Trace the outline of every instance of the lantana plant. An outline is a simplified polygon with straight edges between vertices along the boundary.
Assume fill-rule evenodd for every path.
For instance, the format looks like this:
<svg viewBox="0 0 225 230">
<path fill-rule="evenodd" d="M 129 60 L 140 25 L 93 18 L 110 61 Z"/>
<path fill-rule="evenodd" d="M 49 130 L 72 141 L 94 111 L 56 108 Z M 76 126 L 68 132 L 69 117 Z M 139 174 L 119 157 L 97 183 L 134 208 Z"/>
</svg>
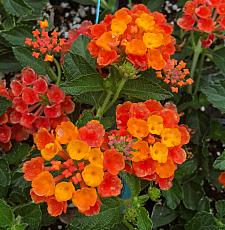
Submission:
<svg viewBox="0 0 225 230">
<path fill-rule="evenodd" d="M 225 143 L 224 119 L 225 105 L 225 82 L 224 77 L 225 49 L 223 44 L 225 28 L 225 0 L 199 0 L 179 1 L 174 6 L 168 1 L 101 1 L 73 1 L 92 6 L 96 3 L 96 9 L 80 6 L 73 23 L 80 21 L 77 17 L 82 10 L 96 12 L 96 21 L 92 21 L 92 17 L 81 20 L 79 28 L 66 29 L 67 14 L 62 17 L 57 13 L 43 16 L 36 12 L 45 1 L 34 2 L 28 0 L 14 1 L 1 1 L 0 46 L 0 73 L 2 70 L 0 84 L 0 173 L 2 180 L 0 186 L 0 229 L 43 229 L 44 226 L 53 229 L 124 229 L 133 230 L 168 229 L 183 229 L 187 230 L 208 229 L 225 229 L 224 216 L 225 152 L 221 153 Z M 56 8 L 62 13 L 62 6 L 69 10 L 71 2 Z M 10 68 L 1 63 L 3 59 L 9 62 Z"/>
</svg>

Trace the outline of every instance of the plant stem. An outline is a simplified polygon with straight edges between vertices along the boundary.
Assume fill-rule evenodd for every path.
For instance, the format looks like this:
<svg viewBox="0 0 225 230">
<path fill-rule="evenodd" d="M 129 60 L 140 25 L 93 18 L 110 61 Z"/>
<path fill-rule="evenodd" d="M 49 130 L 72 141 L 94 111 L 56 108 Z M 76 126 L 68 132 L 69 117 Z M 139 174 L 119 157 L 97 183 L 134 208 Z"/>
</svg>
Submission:
<svg viewBox="0 0 225 230">
<path fill-rule="evenodd" d="M 194 76 L 196 69 L 200 54 L 201 54 L 202 50 L 201 44 L 201 40 L 199 39 L 197 44 L 194 49 L 194 54 L 192 63 L 191 67 L 190 76 L 193 80 L 194 78 Z M 192 87 L 191 85 L 188 89 L 189 93 L 192 93 Z"/>
<path fill-rule="evenodd" d="M 58 78 L 57 76 L 50 66 L 49 65 L 46 69 L 49 77 L 51 80 L 51 81 L 56 82 L 57 82 Z"/>
<path fill-rule="evenodd" d="M 126 82 L 126 79 L 122 78 L 119 83 L 118 86 L 118 87 L 110 103 L 110 100 L 113 93 L 110 89 L 109 91 L 108 89 L 107 94 L 102 106 L 97 110 L 96 117 L 102 117 L 107 110 L 111 107 L 112 107 L 114 103 L 115 103 L 118 98 L 123 87 Z"/>
<path fill-rule="evenodd" d="M 199 87 L 201 77 L 203 65 L 204 65 L 205 55 L 204 51 L 203 50 L 200 61 L 198 74 L 195 81 L 195 89 L 193 95 L 194 96 L 197 94 Z"/>
<path fill-rule="evenodd" d="M 58 74 L 56 83 L 58 86 L 61 80 L 61 76 L 62 72 L 61 71 L 61 67 L 58 61 L 54 58 L 54 62 L 56 66 L 57 70 L 57 74 Z"/>
<path fill-rule="evenodd" d="M 133 7 L 132 6 L 132 0 L 128 0 L 129 3 L 128 4 L 129 8 Z"/>
<path fill-rule="evenodd" d="M 97 110 L 96 117 L 102 117 L 104 113 L 104 111 L 108 104 L 112 95 L 112 91 L 108 90 L 107 93 L 107 94 L 102 106 Z"/>
<path fill-rule="evenodd" d="M 135 229 L 128 221 L 124 220 L 122 222 L 128 229 L 129 230 L 135 230 Z"/>
<path fill-rule="evenodd" d="M 111 102 L 110 103 L 106 108 L 104 112 L 103 110 L 104 114 L 109 108 L 113 106 L 114 102 L 115 103 L 119 96 L 121 91 L 123 88 L 126 82 L 126 79 L 124 78 L 122 78 L 118 85 L 118 87 Z"/>
</svg>

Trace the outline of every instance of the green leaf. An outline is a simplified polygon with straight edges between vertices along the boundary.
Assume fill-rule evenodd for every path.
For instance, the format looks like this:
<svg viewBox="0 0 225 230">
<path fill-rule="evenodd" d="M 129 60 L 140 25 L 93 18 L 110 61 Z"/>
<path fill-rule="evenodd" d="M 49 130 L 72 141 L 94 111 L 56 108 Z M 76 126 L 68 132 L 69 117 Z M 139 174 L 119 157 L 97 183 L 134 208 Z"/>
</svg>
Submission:
<svg viewBox="0 0 225 230">
<path fill-rule="evenodd" d="M 173 185 L 169 190 L 166 190 L 162 191 L 163 196 L 165 197 L 167 206 L 172 209 L 176 209 L 176 208 L 180 203 L 180 202 L 182 199 L 182 189 L 180 185 L 180 184 L 175 181 L 174 180 Z"/>
<path fill-rule="evenodd" d="M 112 228 L 116 225 L 121 223 L 122 219 L 122 212 L 121 214 L 122 202 L 117 199 L 105 199 L 102 206 L 101 207 L 101 212 L 97 215 L 95 215 L 87 217 L 81 214 L 77 213 L 75 214 L 74 219 L 70 224 L 68 228 L 68 230 L 94 230 L 92 229 L 99 230 L 108 230 Z"/>
<path fill-rule="evenodd" d="M 5 31 L 1 31 L 0 34 L 3 37 L 12 45 L 19 45 L 23 46 L 25 41 L 25 38 L 28 37 L 32 37 L 32 35 L 30 31 L 32 30 L 32 27 L 24 26 L 18 26 L 11 29 L 12 30 Z"/>
<path fill-rule="evenodd" d="M 205 211 L 209 212 L 210 210 L 210 199 L 206 196 L 203 197 L 199 200 L 197 210 L 200 211 Z"/>
<path fill-rule="evenodd" d="M 22 162 L 26 157 L 29 153 L 31 149 L 31 148 L 28 144 L 24 143 L 15 142 L 11 150 L 5 155 L 5 158 L 9 164 L 18 164 Z"/>
<path fill-rule="evenodd" d="M 99 76 L 92 76 L 88 75 L 90 76 L 83 77 L 72 82 L 67 82 L 67 81 L 60 85 L 66 94 L 69 94 L 74 96 L 89 92 L 95 92 L 102 91 L 104 90 L 103 85 L 103 79 Z"/>
<path fill-rule="evenodd" d="M 185 230 L 218 230 L 218 228 L 215 219 L 210 213 L 203 211 L 201 212 L 196 213 L 194 217 L 185 225 Z"/>
<path fill-rule="evenodd" d="M 47 0 L 25 0 L 28 5 L 32 8 L 32 12 L 28 15 L 23 17 L 22 18 L 23 21 L 36 20 L 41 19 L 42 15 L 42 11 L 45 6 L 46 6 L 49 1 Z"/>
<path fill-rule="evenodd" d="M 225 48 L 221 48 L 223 49 L 220 49 L 216 51 L 212 51 L 208 50 L 212 56 L 212 59 L 213 61 L 216 65 L 223 73 L 225 76 L 225 64 L 224 66 L 225 60 Z"/>
<path fill-rule="evenodd" d="M 212 140 L 220 141 L 224 143 L 225 143 L 225 130 L 223 126 L 220 122 L 213 120 L 212 119 L 210 126 L 210 130 L 209 132 L 210 138 L 214 139 Z"/>
<path fill-rule="evenodd" d="M 140 207 L 137 212 L 137 226 L 139 230 L 151 230 L 153 226 L 152 220 L 150 219 L 148 211 L 145 208 L 141 207 Z"/>
<path fill-rule="evenodd" d="M 13 28 L 15 25 L 15 18 L 11 16 L 8 16 L 7 18 L 3 20 L 2 25 L 3 26 L 5 30 L 9 30 Z"/>
<path fill-rule="evenodd" d="M 182 165 L 180 165 L 178 169 L 175 173 L 175 177 L 178 181 L 182 183 L 190 178 L 196 171 L 198 167 L 197 159 L 195 158 L 191 158 L 193 159 L 189 159 L 185 161 Z"/>
<path fill-rule="evenodd" d="M 202 140 L 203 138 L 206 134 L 209 128 L 210 128 L 208 124 L 210 118 L 208 117 L 210 116 L 206 115 L 207 114 L 196 110 L 192 110 L 192 112 L 188 117 L 187 115 L 187 120 L 186 124 L 189 125 L 187 126 L 193 129 L 194 133 L 191 139 L 191 142 L 197 145 L 201 145 L 203 144 Z"/>
<path fill-rule="evenodd" d="M 75 102 L 77 102 L 90 105 L 95 106 L 97 108 L 99 108 L 104 98 L 102 96 L 102 92 L 88 92 L 83 94 L 77 95 L 74 97 Z"/>
<path fill-rule="evenodd" d="M 25 224 L 16 224 L 18 225 L 14 225 L 9 229 L 12 230 L 23 230 L 27 229 L 27 226 L 29 225 Z"/>
<path fill-rule="evenodd" d="M 0 227 L 6 229 L 6 227 L 9 227 L 13 225 L 14 219 L 15 218 L 12 210 L 11 207 L 6 204 L 5 201 L 1 200 L 0 201 Z"/>
<path fill-rule="evenodd" d="M 78 128 L 79 128 L 86 125 L 89 121 L 94 120 L 95 118 L 94 114 L 89 110 L 84 110 L 86 111 L 83 111 L 82 115 L 81 115 L 76 124 Z"/>
<path fill-rule="evenodd" d="M 132 198 L 133 197 L 138 196 L 141 190 L 141 186 L 140 181 L 135 175 L 132 175 L 128 173 L 124 172 L 120 172 L 120 176 L 121 176 L 124 181 L 125 179 L 125 181 L 127 185 L 131 191 Z"/>
<path fill-rule="evenodd" d="M 21 67 L 19 63 L 15 58 L 16 57 L 14 57 L 12 52 L 6 53 L 8 54 L 4 54 L 4 52 L 1 56 L 0 54 L 0 72 L 3 73 L 15 72 L 19 70 L 20 70 Z"/>
<path fill-rule="evenodd" d="M 18 17 L 22 16 L 27 15 L 30 13 L 31 13 L 31 9 L 29 5 L 26 4 L 24 0 L 3 0 L 5 1 L 1 1 L 5 10 L 10 14 L 11 14 Z"/>
<path fill-rule="evenodd" d="M 152 12 L 158 10 L 160 10 L 165 1 L 166 0 L 158 0 L 156 1 L 148 0 L 147 6 Z"/>
<path fill-rule="evenodd" d="M 213 165 L 214 168 L 220 170 L 225 170 L 225 151 L 223 151 L 223 152 L 215 161 Z"/>
<path fill-rule="evenodd" d="M 214 107 L 218 109 L 222 112 L 224 113 L 225 111 L 225 80 L 219 80 L 221 81 L 216 81 L 208 83 L 209 84 L 204 84 L 201 89 L 202 92 L 206 95 L 208 100 Z"/>
<path fill-rule="evenodd" d="M 5 97 L 1 96 L 0 97 L 0 116 L 4 114 L 7 110 L 7 108 L 12 106 L 12 102 Z"/>
<path fill-rule="evenodd" d="M 65 55 L 64 66 L 64 72 L 65 76 L 68 81 L 73 81 L 82 77 L 86 77 L 101 78 L 99 74 L 96 69 L 96 63 L 94 57 L 93 59 L 87 49 L 87 45 L 89 41 L 88 37 L 83 36 L 79 36 L 77 40 L 75 41 L 74 42 L 69 52 Z"/>
<path fill-rule="evenodd" d="M 8 187 L 10 185 L 11 179 L 10 171 L 9 166 L 6 160 L 2 159 L 0 159 L 0 173 L 1 183 L 0 185 L 3 187 Z"/>
<path fill-rule="evenodd" d="M 175 220 L 178 215 L 175 211 L 168 208 L 159 204 L 155 204 L 155 205 L 152 212 L 151 218 L 153 222 L 153 228 L 155 229 L 162 226 L 166 225 L 170 223 L 174 220 Z"/>
<path fill-rule="evenodd" d="M 33 230 L 39 229 L 39 227 L 41 222 L 42 214 L 39 205 L 32 203 L 28 203 L 30 204 L 27 204 L 17 207 L 14 212 L 15 212 L 16 215 L 20 215 L 21 217 L 21 221 L 28 224 L 28 229 Z"/>
<path fill-rule="evenodd" d="M 174 95 L 168 91 L 160 87 L 157 83 L 146 80 L 142 78 L 138 78 L 140 79 L 131 80 L 127 81 L 123 88 L 121 92 L 121 94 L 126 95 L 126 96 L 136 98 L 142 100 L 154 99 L 157 100 L 164 100 L 172 97 Z"/>
<path fill-rule="evenodd" d="M 199 184 L 192 182 L 187 183 L 183 184 L 183 203 L 186 208 L 192 210 L 197 210 L 198 206 L 198 203 L 200 199 L 204 196 L 204 192 L 202 186 Z"/>
<path fill-rule="evenodd" d="M 28 203 L 26 202 L 30 201 L 30 183 L 24 179 L 22 171 L 21 173 L 16 171 L 16 172 L 13 173 L 11 181 L 10 190 L 11 191 L 9 195 L 8 195 L 10 202 L 14 203 L 15 204 L 19 204 L 17 205 Z"/>
<path fill-rule="evenodd" d="M 47 63 L 39 59 L 32 57 L 32 53 L 30 49 L 29 48 L 21 47 L 13 47 L 13 51 L 16 58 L 20 63 L 23 66 L 21 67 L 25 67 L 29 66 L 35 70 L 38 74 L 47 74 L 46 67 L 47 69 Z"/>
<path fill-rule="evenodd" d="M 218 214 L 220 218 L 223 218 L 225 215 L 225 200 L 218 200 L 220 201 L 216 201 L 215 206 Z"/>
</svg>

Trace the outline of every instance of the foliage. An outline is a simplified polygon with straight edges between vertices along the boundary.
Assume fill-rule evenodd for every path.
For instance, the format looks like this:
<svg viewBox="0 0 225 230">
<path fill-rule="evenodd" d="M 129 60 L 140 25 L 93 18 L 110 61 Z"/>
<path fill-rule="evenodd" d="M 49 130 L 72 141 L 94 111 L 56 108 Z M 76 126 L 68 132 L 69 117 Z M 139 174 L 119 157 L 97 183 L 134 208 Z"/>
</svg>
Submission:
<svg viewBox="0 0 225 230">
<path fill-rule="evenodd" d="M 17 142 L 15 137 L 12 141 L 0 142 L 0 229 L 15 230 L 36 230 L 51 226 L 54 230 L 58 222 L 70 230 L 82 229 L 89 230 L 119 230 L 147 230 L 164 228 L 174 230 L 182 229 L 189 230 L 221 230 L 225 229 L 225 199 L 224 195 L 225 177 L 225 152 L 224 148 L 225 140 L 225 56 L 224 39 L 225 23 L 224 16 L 219 17 L 215 14 L 207 17 L 224 26 L 217 30 L 218 26 L 213 29 L 200 27 L 201 18 L 197 8 L 194 12 L 195 16 L 192 29 L 190 23 L 184 24 L 187 9 L 183 11 L 186 0 L 178 1 L 177 6 L 170 6 L 166 0 L 141 0 L 151 11 L 160 11 L 167 15 L 168 20 L 175 22 L 173 34 L 176 40 L 176 52 L 173 57 L 180 61 L 184 60 L 190 70 L 190 76 L 194 83 L 181 89 L 175 89 L 171 91 L 170 82 L 164 81 L 157 72 L 162 71 L 152 68 L 146 70 L 142 65 L 147 59 L 137 60 L 131 55 L 126 53 L 126 48 L 120 43 L 115 43 L 108 51 L 114 51 L 122 59 L 116 59 L 102 68 L 99 60 L 89 53 L 90 42 L 97 42 L 95 36 L 87 36 L 86 31 L 72 32 L 67 40 L 70 46 L 66 51 L 64 56 L 55 55 L 53 62 L 48 62 L 34 56 L 31 49 L 25 46 L 25 38 L 33 39 L 32 30 L 40 27 L 39 20 L 44 20 L 47 15 L 43 13 L 49 0 L 1 0 L 0 5 L 0 77 L 6 79 L 6 88 L 0 80 L 0 128 L 5 127 L 11 118 L 10 113 L 16 108 L 12 98 L 13 92 L 7 90 L 15 77 L 25 67 L 30 67 L 40 75 L 47 79 L 50 85 L 56 84 L 75 102 L 75 111 L 67 116 L 79 129 L 92 120 L 97 120 L 103 125 L 106 132 L 116 129 L 118 122 L 117 105 L 122 104 L 126 101 L 137 102 L 143 102 L 152 99 L 159 101 L 171 110 L 171 101 L 176 105 L 181 122 L 189 127 L 191 138 L 189 144 L 183 147 L 187 157 L 186 161 L 177 165 L 172 187 L 166 190 L 161 189 L 164 181 L 168 185 L 173 180 L 161 181 L 157 178 L 143 180 L 133 174 L 123 171 L 117 174 L 123 186 L 120 196 L 112 198 L 101 198 L 102 205 L 99 215 L 86 216 L 74 209 L 72 203 L 68 208 L 69 212 L 59 217 L 53 218 L 49 216 L 45 205 L 31 202 L 30 193 L 31 183 L 24 180 L 23 163 L 41 154 L 36 148 L 32 136 L 34 130 L 30 129 L 29 138 Z M 124 6 L 122 1 L 112 0 L 108 1 L 102 0 L 100 20 L 108 13 L 114 14 L 116 10 Z M 97 0 L 73 0 L 70 4 L 96 7 Z M 50 34 L 54 29 L 54 22 L 50 16 L 48 20 L 50 25 Z M 141 1 L 123 1 L 129 6 Z M 142 120 L 143 111 L 139 110 L 136 116 Z M 4 130 L 0 129 L 0 139 L 5 137 Z M 161 132 L 153 135 L 155 139 L 160 138 Z M 163 119 L 173 120 L 172 114 Z M 123 113 L 130 117 L 130 110 Z M 210 38 L 210 34 L 215 34 L 214 39 Z M 46 167 L 51 167 L 51 160 Z M 48 100 L 46 95 L 41 99 Z M 10 130 L 14 124 L 10 123 Z M 110 24 L 107 28 L 113 29 Z M 125 25 L 121 24 L 119 30 Z M 154 115 L 159 113 L 155 110 Z M 160 40 L 158 35 L 156 41 Z M 38 113 L 38 109 L 33 110 Z"/>
</svg>

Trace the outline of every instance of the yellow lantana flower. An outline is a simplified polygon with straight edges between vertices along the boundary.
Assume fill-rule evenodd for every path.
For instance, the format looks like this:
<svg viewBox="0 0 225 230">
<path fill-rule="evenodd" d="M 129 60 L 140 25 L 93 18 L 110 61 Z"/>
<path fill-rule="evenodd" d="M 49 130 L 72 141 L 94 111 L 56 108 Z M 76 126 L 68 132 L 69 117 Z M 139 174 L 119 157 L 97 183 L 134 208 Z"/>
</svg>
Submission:
<svg viewBox="0 0 225 230">
<path fill-rule="evenodd" d="M 101 183 L 103 179 L 104 173 L 103 168 L 95 166 L 96 165 L 90 164 L 86 166 L 83 171 L 82 174 L 83 179 L 86 184 L 91 187 L 96 187 L 101 184 Z"/>
<path fill-rule="evenodd" d="M 150 154 L 153 160 L 160 162 L 158 163 L 163 163 L 167 162 L 168 154 L 168 148 L 163 144 L 159 142 L 157 142 L 152 146 L 150 148 Z"/>
<path fill-rule="evenodd" d="M 72 158 L 70 159 L 77 160 L 81 160 L 88 157 L 90 150 L 91 149 L 89 145 L 85 142 L 80 140 L 74 140 L 70 141 L 67 147 L 67 152 L 68 152 L 70 157 Z"/>
</svg>

